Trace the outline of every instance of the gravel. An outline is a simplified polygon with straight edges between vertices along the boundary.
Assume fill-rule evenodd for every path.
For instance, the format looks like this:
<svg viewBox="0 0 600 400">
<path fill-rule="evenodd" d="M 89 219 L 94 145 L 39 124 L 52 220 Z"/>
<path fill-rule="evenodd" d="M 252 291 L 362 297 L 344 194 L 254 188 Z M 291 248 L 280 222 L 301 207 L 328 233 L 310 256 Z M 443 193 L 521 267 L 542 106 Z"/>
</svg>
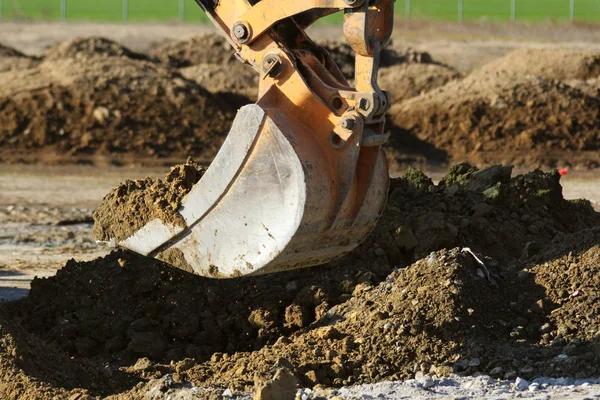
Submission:
<svg viewBox="0 0 600 400">
<path fill-rule="evenodd" d="M 486 375 L 463 377 L 456 375 L 438 379 L 422 374 L 413 379 L 401 382 L 393 381 L 344 387 L 337 389 L 320 388 L 316 389 L 301 388 L 296 391 L 296 400 L 314 400 L 318 399 L 347 400 L 387 399 L 391 400 L 406 399 L 414 399 L 418 400 L 443 398 L 456 399 L 514 399 L 518 398 L 533 399 L 572 399 L 577 400 L 600 399 L 600 378 L 575 379 L 568 377 L 557 378 L 537 377 L 530 382 L 519 377 L 514 380 L 498 380 Z M 162 399 L 200 399 L 205 397 L 243 400 L 268 400 L 249 392 L 234 392 L 228 389 L 201 389 L 185 383 L 175 383 L 169 374 L 160 379 L 148 382 L 145 398 L 157 400 Z"/>
</svg>

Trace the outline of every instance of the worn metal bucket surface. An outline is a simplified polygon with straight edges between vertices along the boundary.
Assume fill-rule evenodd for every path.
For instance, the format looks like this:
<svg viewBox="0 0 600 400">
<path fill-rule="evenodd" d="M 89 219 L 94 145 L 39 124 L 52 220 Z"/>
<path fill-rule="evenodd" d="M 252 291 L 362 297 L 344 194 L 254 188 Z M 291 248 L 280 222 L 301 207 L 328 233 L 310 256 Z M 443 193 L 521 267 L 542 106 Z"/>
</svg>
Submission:
<svg viewBox="0 0 600 400">
<path fill-rule="evenodd" d="M 381 149 L 362 148 L 360 134 L 355 135 L 346 142 L 340 154 L 332 154 L 330 149 L 324 150 L 300 122 L 274 108 L 265 110 L 255 103 L 240 109 L 225 143 L 202 178 L 183 199 L 179 211 L 186 223 L 185 227 L 169 225 L 157 218 L 117 245 L 142 254 L 162 258 L 165 254 L 176 255 L 185 268 L 199 275 L 219 278 L 268 273 L 326 263 L 354 249 L 373 229 L 384 207 L 388 185 L 387 167 Z M 357 176 L 366 170 L 360 167 L 361 162 L 369 164 L 369 176 Z"/>
</svg>

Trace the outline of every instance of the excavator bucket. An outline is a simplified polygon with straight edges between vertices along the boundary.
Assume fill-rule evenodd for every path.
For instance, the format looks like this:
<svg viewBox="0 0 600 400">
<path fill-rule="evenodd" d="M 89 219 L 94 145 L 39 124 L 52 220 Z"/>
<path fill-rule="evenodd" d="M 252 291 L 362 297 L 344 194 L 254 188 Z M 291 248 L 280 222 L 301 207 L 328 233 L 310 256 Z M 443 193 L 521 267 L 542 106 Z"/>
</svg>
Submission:
<svg viewBox="0 0 600 400">
<path fill-rule="evenodd" d="M 304 13 L 296 20 L 284 12 L 285 7 L 272 7 L 273 0 L 263 0 L 252 5 L 245 0 L 202 4 L 217 25 L 231 27 L 227 34 L 239 56 L 254 67 L 261 76 L 258 103 L 241 107 L 222 147 L 200 180 L 182 200 L 178 211 L 186 226 L 172 224 L 157 218 L 149 222 L 126 239 L 114 244 L 141 254 L 168 260 L 178 259 L 178 266 L 202 276 L 222 278 L 269 273 L 326 263 L 349 252 L 368 236 L 376 224 L 385 206 L 389 180 L 386 162 L 381 146 L 387 138 L 383 131 L 384 114 L 389 107 L 389 93 L 383 92 L 376 85 L 378 53 L 390 34 L 381 36 L 382 24 L 391 33 L 391 0 L 371 6 L 366 1 L 353 3 L 355 8 L 346 14 L 345 30 L 357 53 L 357 89 L 350 87 L 327 53 L 305 36 L 303 28 L 318 17 L 337 10 L 323 7 L 347 7 L 347 2 L 339 0 L 311 0 L 309 5 L 293 4 L 292 14 Z M 370 46 L 364 46 L 365 35 L 357 27 L 369 27 L 375 32 L 369 40 Z M 300 9 L 317 6 L 317 12 Z M 375 20 L 368 20 L 368 15 L 376 15 Z M 266 24 L 270 17 L 273 25 Z"/>
<path fill-rule="evenodd" d="M 358 181 L 355 173 L 360 155 L 359 137 L 347 146 L 350 160 L 347 170 L 330 165 L 318 147 L 297 131 L 298 123 L 283 116 L 276 117 L 278 124 L 259 105 L 247 105 L 240 110 L 224 144 L 203 177 L 182 200 L 179 212 L 185 221 L 186 227 L 169 225 L 158 219 L 151 221 L 118 246 L 159 258 L 166 252 L 176 251 L 182 255 L 187 268 L 202 276 L 221 278 L 267 273 L 325 263 L 353 250 L 373 229 L 384 207 L 388 185 L 385 160 L 380 151 L 374 158 L 372 174 L 366 195 L 358 205 L 356 199 Z M 340 187 L 338 172 L 347 172 L 346 188 Z M 345 191 L 340 197 L 340 189 Z"/>
</svg>

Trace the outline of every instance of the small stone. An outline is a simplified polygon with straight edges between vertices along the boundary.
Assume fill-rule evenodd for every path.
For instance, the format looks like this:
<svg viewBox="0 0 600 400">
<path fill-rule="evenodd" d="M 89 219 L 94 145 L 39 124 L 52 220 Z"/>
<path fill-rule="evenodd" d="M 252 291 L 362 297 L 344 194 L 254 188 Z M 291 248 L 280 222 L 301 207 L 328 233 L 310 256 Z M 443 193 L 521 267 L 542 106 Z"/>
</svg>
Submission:
<svg viewBox="0 0 600 400">
<path fill-rule="evenodd" d="M 339 337 L 339 332 L 335 327 L 331 326 L 326 326 L 315 331 L 315 333 L 319 338 L 324 339 L 334 339 L 338 337 Z"/>
<path fill-rule="evenodd" d="M 503 375 L 504 371 L 503 367 L 499 366 L 494 368 L 490 371 L 490 376 L 497 378 L 501 377 Z"/>
<path fill-rule="evenodd" d="M 223 391 L 222 396 L 225 398 L 232 398 L 233 396 L 233 394 L 231 390 L 229 389 L 227 389 Z"/>
<path fill-rule="evenodd" d="M 374 250 L 375 255 L 381 257 L 386 255 L 385 250 L 383 250 L 383 249 L 379 247 Z"/>
<path fill-rule="evenodd" d="M 402 250 L 408 251 L 413 249 L 418 246 L 419 243 L 417 239 L 414 235 L 411 229 L 405 226 L 401 226 L 397 228 L 393 235 L 396 245 Z"/>
<path fill-rule="evenodd" d="M 427 389 L 432 387 L 435 386 L 435 382 L 431 377 L 427 376 L 421 383 L 423 388 Z"/>
<path fill-rule="evenodd" d="M 153 365 L 151 361 L 146 357 L 144 357 L 138 359 L 132 368 L 133 371 L 143 371 L 149 369 Z"/>
<path fill-rule="evenodd" d="M 435 252 L 431 252 L 427 260 L 428 265 L 432 266 L 436 264 L 437 260 L 437 253 Z"/>
<path fill-rule="evenodd" d="M 177 363 L 177 364 L 175 369 L 177 373 L 181 373 L 186 371 L 190 369 L 196 364 L 194 360 L 189 358 Z"/>
<path fill-rule="evenodd" d="M 92 114 L 94 118 L 99 123 L 103 125 L 106 121 L 110 114 L 109 110 L 105 107 L 100 106 L 102 107 L 97 107 L 93 112 Z"/>
<path fill-rule="evenodd" d="M 569 377 L 562 377 L 556 379 L 555 384 L 559 386 L 568 386 L 574 384 L 574 379 Z"/>
<path fill-rule="evenodd" d="M 287 283 L 286 287 L 286 291 L 295 291 L 297 288 L 297 283 L 296 281 L 292 281 L 288 283 Z"/>
<path fill-rule="evenodd" d="M 552 328 L 552 326 L 548 323 L 544 323 L 540 328 L 540 332 L 543 333 L 547 333 L 551 332 Z"/>
<path fill-rule="evenodd" d="M 478 358 L 472 358 L 469 364 L 470 367 L 476 367 L 480 365 L 481 363 L 480 359 Z"/>
<path fill-rule="evenodd" d="M 529 386 L 529 382 L 526 380 L 519 377 L 517 377 L 514 385 L 516 390 L 522 391 L 527 390 Z"/>
<path fill-rule="evenodd" d="M 534 382 L 535 383 L 530 384 L 528 388 L 528 391 L 531 392 L 535 392 L 539 390 L 539 384 Z"/>
<path fill-rule="evenodd" d="M 298 382 L 295 376 L 286 368 L 281 368 L 276 371 L 274 376 L 270 381 L 264 382 L 257 382 L 255 389 L 255 393 L 253 397 L 254 400 L 294 400 L 296 397 L 296 393 L 298 385 Z"/>
<path fill-rule="evenodd" d="M 514 371 L 509 371 L 504 374 L 504 379 L 508 380 L 515 379 L 517 377 L 517 373 Z"/>
</svg>

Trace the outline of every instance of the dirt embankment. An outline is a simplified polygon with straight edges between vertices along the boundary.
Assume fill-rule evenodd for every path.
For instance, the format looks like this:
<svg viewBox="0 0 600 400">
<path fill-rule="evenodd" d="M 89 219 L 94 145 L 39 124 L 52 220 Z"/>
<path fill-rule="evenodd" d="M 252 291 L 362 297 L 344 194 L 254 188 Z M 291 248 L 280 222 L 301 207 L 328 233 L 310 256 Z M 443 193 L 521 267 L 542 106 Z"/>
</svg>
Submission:
<svg viewBox="0 0 600 400">
<path fill-rule="evenodd" d="M 19 395 L 31 389 L 30 381 L 61 394 L 74 389 L 97 395 L 136 393 L 144 386 L 134 387 L 134 382 L 155 379 L 171 372 L 173 381 L 233 388 L 253 387 L 255 379 L 271 379 L 274 365 L 288 369 L 303 385 L 336 385 L 411 377 L 418 371 L 444 376 L 453 371 L 466 374 L 481 372 L 504 377 L 544 375 L 590 376 L 600 374 L 597 341 L 599 317 L 596 305 L 600 287 L 596 279 L 600 258 L 600 217 L 586 201 L 564 201 L 557 173 L 534 172 L 511 178 L 511 168 L 497 166 L 480 170 L 463 163 L 452 168 L 438 186 L 419 171 L 411 169 L 401 178 L 393 179 L 387 208 L 373 235 L 351 255 L 326 266 L 259 277 L 222 281 L 204 279 L 148 258 L 121 251 L 91 262 L 70 261 L 54 278 L 34 280 L 29 297 L 0 308 L 0 324 L 12 344 L 2 347 L 2 363 L 3 387 Z M 53 371 L 43 367 L 58 355 L 74 358 Z M 30 353 L 31 346 L 45 346 L 52 351 Z M 466 246 L 475 251 L 482 264 L 462 248 Z"/>
<path fill-rule="evenodd" d="M 57 44 L 42 58 L 30 58 L 4 46 L 0 52 L 0 156 L 7 162 L 65 162 L 168 163 L 171 159 L 183 160 L 190 156 L 209 162 L 215 154 L 229 128 L 237 108 L 256 99 L 259 77 L 252 68 L 237 61 L 227 40 L 213 34 L 161 45 L 144 54 L 134 52 L 110 40 L 99 38 L 81 39 Z M 382 52 L 380 86 L 393 92 L 393 102 L 388 125 L 393 137 L 385 147 L 392 168 L 414 164 L 444 165 L 465 160 L 477 164 L 510 163 L 526 167 L 564 167 L 595 168 L 600 166 L 598 151 L 600 116 L 599 54 L 590 51 L 568 50 L 519 50 L 492 62 L 464 78 L 453 69 L 437 62 L 426 52 L 392 45 Z M 323 46 L 329 51 L 345 76 L 351 79 L 354 73 L 353 51 L 348 44 L 324 42 Z"/>
<path fill-rule="evenodd" d="M 129 163 L 152 159 L 192 155 L 208 161 L 215 155 L 228 129 L 234 110 L 225 102 L 176 72 L 165 68 L 112 42 L 100 39 L 89 39 L 59 45 L 49 51 L 45 59 L 36 68 L 0 73 L 0 124 L 2 131 L 0 138 L 0 156 L 7 160 L 31 162 L 50 160 L 92 161 L 104 158 L 117 162 Z"/>
<path fill-rule="evenodd" d="M 549 80 L 586 80 L 600 77 L 600 53 L 592 51 L 588 51 L 569 49 L 521 49 L 513 51 L 502 57 L 485 65 L 479 72 L 484 74 L 491 73 L 503 72 L 515 74 L 527 74 L 534 75 Z"/>
<path fill-rule="evenodd" d="M 399 104 L 395 104 L 390 111 L 392 123 L 402 130 L 446 152 L 451 160 L 467 160 L 476 164 L 496 162 L 524 165 L 540 165 L 545 166 L 576 165 L 592 168 L 600 166 L 598 155 L 600 139 L 600 99 L 561 81 L 552 81 L 530 75 L 520 76 L 501 71 L 497 73 L 475 74 Z"/>
</svg>

